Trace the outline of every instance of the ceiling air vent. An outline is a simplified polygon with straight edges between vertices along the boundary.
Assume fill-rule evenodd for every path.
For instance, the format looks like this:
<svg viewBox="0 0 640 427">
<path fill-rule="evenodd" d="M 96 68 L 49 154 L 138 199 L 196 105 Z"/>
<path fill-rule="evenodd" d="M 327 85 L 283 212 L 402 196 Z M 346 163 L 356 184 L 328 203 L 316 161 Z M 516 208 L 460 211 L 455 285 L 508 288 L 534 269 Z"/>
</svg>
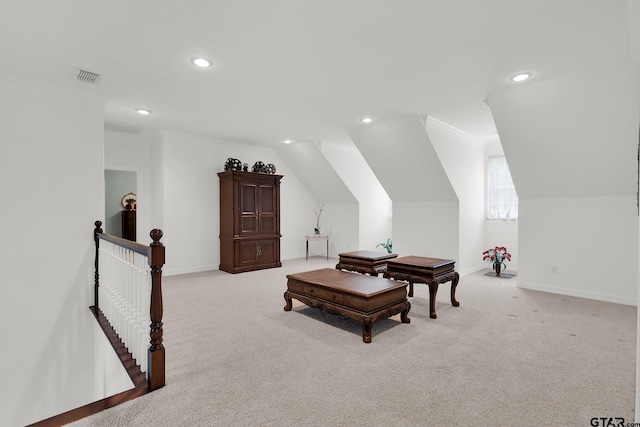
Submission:
<svg viewBox="0 0 640 427">
<path fill-rule="evenodd" d="M 100 75 L 86 70 L 80 69 L 78 69 L 78 72 L 76 78 L 78 81 L 91 84 L 96 84 L 100 77 Z"/>
<path fill-rule="evenodd" d="M 131 134 L 139 134 L 147 128 L 130 124 L 111 121 L 104 121 L 104 129 L 106 130 Z"/>
</svg>

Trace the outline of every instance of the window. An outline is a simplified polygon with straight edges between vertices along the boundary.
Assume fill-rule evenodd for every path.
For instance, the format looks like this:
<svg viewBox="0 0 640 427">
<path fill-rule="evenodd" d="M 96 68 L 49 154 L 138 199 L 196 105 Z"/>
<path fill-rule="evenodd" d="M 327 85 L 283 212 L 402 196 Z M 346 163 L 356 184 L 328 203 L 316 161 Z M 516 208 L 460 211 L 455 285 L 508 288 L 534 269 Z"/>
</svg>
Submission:
<svg viewBox="0 0 640 427">
<path fill-rule="evenodd" d="M 499 157 L 489 157 L 488 161 L 487 176 L 487 219 L 494 220 L 500 219 L 515 220 L 518 218 L 518 199 L 505 156 Z"/>
</svg>

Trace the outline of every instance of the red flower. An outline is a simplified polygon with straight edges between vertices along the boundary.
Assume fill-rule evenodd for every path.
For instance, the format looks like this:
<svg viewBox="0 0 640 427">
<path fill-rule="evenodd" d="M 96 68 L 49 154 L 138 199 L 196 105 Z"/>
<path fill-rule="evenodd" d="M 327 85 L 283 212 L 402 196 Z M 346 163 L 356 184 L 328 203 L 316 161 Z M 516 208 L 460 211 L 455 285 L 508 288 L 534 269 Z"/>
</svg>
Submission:
<svg viewBox="0 0 640 427">
<path fill-rule="evenodd" d="M 483 261 L 488 260 L 493 263 L 504 263 L 504 259 L 505 260 L 511 261 L 511 255 L 508 251 L 506 247 L 497 246 L 492 249 L 489 249 L 483 252 Z"/>
</svg>

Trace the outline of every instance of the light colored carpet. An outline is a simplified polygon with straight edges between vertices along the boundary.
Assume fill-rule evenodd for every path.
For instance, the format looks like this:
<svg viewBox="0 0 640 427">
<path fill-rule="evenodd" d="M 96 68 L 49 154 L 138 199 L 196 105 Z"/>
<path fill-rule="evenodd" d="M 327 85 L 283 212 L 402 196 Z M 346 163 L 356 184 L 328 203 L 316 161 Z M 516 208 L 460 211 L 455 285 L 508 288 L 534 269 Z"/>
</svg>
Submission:
<svg viewBox="0 0 640 427">
<path fill-rule="evenodd" d="M 636 307 L 627 306 L 519 289 L 516 277 L 508 280 L 484 276 L 485 270 L 461 278 L 456 295 L 461 307 L 451 307 L 448 284 L 440 285 L 436 308 L 439 319 L 428 318 L 428 287 L 416 284 L 408 324 L 401 324 L 398 316 L 374 324 L 371 344 L 363 344 L 360 325 L 354 320 L 330 315 L 295 302 L 293 311 L 283 311 L 286 274 L 335 266 L 336 261 L 318 258 L 285 261 L 282 268 L 233 275 L 218 271 L 163 278 L 167 385 L 163 389 L 71 424 L 75 426 L 318 426 L 333 425 L 378 426 L 468 425 L 479 426 L 538 426 L 542 425 L 587 426 L 591 417 L 623 417 L 630 423 L 634 418 Z"/>
</svg>

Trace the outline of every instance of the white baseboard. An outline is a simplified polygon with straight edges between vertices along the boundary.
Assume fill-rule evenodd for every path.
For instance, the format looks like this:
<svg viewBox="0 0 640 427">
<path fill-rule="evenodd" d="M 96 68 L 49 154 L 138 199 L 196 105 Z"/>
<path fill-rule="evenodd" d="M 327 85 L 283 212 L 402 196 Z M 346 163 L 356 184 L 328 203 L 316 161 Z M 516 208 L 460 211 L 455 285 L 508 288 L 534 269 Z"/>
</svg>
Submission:
<svg viewBox="0 0 640 427">
<path fill-rule="evenodd" d="M 219 264 L 213 264 L 207 265 L 193 267 L 183 268 L 167 268 L 163 269 L 163 276 L 172 276 L 186 274 L 196 273 L 215 270 L 219 270 Z M 304 252 L 300 254 L 295 254 L 292 256 L 282 257 L 280 261 L 285 261 L 289 260 L 305 258 L 305 254 Z M 318 254 L 314 253 L 309 255 L 309 257 L 327 256 L 325 254 Z M 332 260 L 331 253 L 329 260 Z"/>
<path fill-rule="evenodd" d="M 281 254 L 281 261 L 285 261 L 297 259 L 301 258 L 305 258 L 305 253 L 304 251 L 298 254 Z"/>
<path fill-rule="evenodd" d="M 597 292 L 589 291 L 545 285 L 535 283 L 518 281 L 517 286 L 520 288 L 540 291 L 588 299 L 627 305 L 633 306 L 637 306 L 637 299 L 633 298 Z"/>
<path fill-rule="evenodd" d="M 488 268 L 486 264 L 481 264 L 473 267 L 467 268 L 463 270 L 458 271 L 459 275 L 462 277 L 482 270 Z"/>
<path fill-rule="evenodd" d="M 219 270 L 219 265 L 208 265 L 193 267 L 186 268 L 168 269 L 163 269 L 163 276 L 171 276 L 185 274 L 196 273 L 214 270 Z"/>
</svg>

